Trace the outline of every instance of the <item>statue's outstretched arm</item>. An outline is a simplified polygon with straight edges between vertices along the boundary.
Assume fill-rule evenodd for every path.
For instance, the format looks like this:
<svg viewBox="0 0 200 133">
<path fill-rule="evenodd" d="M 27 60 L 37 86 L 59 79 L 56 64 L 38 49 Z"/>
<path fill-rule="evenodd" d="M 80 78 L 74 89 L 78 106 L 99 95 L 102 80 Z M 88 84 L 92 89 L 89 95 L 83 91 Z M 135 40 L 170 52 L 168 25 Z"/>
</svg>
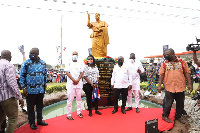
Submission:
<svg viewBox="0 0 200 133">
<path fill-rule="evenodd" d="M 90 15 L 87 10 L 88 18 L 87 26 L 90 28 L 91 26 L 90 19 Z"/>
</svg>

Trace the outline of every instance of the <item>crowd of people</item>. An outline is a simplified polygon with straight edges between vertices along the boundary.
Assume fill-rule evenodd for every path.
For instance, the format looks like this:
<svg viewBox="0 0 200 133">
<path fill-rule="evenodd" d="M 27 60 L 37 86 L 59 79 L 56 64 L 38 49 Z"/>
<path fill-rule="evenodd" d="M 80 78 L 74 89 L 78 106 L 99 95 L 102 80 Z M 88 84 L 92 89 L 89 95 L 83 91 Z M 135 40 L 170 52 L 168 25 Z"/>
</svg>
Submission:
<svg viewBox="0 0 200 133">
<path fill-rule="evenodd" d="M 56 83 L 67 82 L 67 76 L 65 71 L 53 70 L 52 68 L 51 70 L 47 70 L 47 82 L 49 82 Z"/>
<path fill-rule="evenodd" d="M 161 92 L 161 84 L 164 84 L 165 90 L 165 97 L 163 101 L 163 112 L 162 116 L 163 120 L 169 123 L 173 122 L 168 118 L 174 99 L 176 100 L 176 111 L 175 118 L 182 123 L 185 123 L 181 117 L 184 109 L 184 104 L 186 84 L 189 90 L 192 91 L 193 89 L 191 78 L 191 71 L 186 61 L 177 58 L 173 49 L 166 49 L 163 54 L 165 60 L 160 64 L 159 73 L 159 81 L 158 88 L 156 88 L 154 80 L 155 79 L 156 67 L 154 67 L 152 60 L 146 70 L 146 74 L 148 79 L 149 89 L 152 93 Z M 82 100 L 81 98 L 82 90 L 85 92 L 88 109 L 88 115 L 92 118 L 92 104 L 95 108 L 94 114 L 101 115 L 103 114 L 98 110 L 99 90 L 98 83 L 100 75 L 99 76 L 99 71 L 95 63 L 95 59 L 91 54 L 87 58 L 87 66 L 78 61 L 78 52 L 74 51 L 72 54 L 72 61 L 66 67 L 65 73 L 66 71 L 67 82 L 66 86 L 68 99 L 67 100 L 67 120 L 75 120 L 72 116 L 72 101 L 76 95 L 77 112 L 78 118 L 83 118 L 81 106 Z M 47 126 L 49 124 L 42 120 L 43 99 L 47 84 L 47 74 L 51 75 L 53 82 L 60 82 L 61 78 L 58 80 L 58 74 L 53 71 L 47 71 L 45 62 L 39 56 L 39 48 L 32 48 L 29 55 L 29 59 L 23 62 L 21 66 L 19 83 L 26 97 L 26 101 L 28 113 L 28 119 L 31 129 L 36 130 L 37 128 L 35 121 L 37 120 L 37 125 Z M 112 114 L 118 113 L 118 103 L 119 95 L 122 94 L 122 101 L 121 110 L 122 114 L 126 114 L 126 111 L 132 111 L 132 93 L 134 93 L 135 99 L 135 109 L 136 113 L 140 113 L 139 107 L 140 95 L 140 74 L 145 71 L 140 61 L 136 60 L 135 54 L 131 53 L 128 61 L 124 62 L 124 56 L 118 56 L 118 62 L 113 69 L 111 81 L 111 88 L 114 92 L 114 107 Z M 18 87 L 16 77 L 16 69 L 10 62 L 12 57 L 11 52 L 7 50 L 3 50 L 1 53 L 0 68 L 0 96 L 0 125 L 5 124 L 6 115 L 8 118 L 6 133 L 13 133 L 15 129 L 15 125 L 18 115 L 18 110 L 17 99 L 19 103 L 22 109 L 25 103 L 24 102 Z M 200 67 L 200 62 L 198 61 L 194 51 L 194 62 Z M 36 106 L 37 118 L 35 119 L 35 115 L 34 106 Z M 127 99 L 128 101 L 128 106 L 125 110 Z M 54 80 L 54 73 L 57 77 Z M 3 128 L 1 133 L 5 132 Z"/>
</svg>

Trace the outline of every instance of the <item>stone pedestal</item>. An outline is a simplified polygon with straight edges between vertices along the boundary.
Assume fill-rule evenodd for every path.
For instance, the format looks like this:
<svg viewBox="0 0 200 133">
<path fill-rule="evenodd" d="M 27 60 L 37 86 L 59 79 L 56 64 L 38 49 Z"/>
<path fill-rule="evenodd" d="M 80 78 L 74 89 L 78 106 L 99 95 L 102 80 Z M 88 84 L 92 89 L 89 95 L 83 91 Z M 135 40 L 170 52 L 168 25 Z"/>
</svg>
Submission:
<svg viewBox="0 0 200 133">
<path fill-rule="evenodd" d="M 113 104 L 113 90 L 111 88 L 111 81 L 112 73 L 114 66 L 115 63 L 113 59 L 111 58 L 106 58 L 104 59 L 96 59 L 95 61 L 97 66 L 99 70 L 100 77 L 99 80 L 99 89 L 101 100 L 98 101 L 99 104 L 97 105 L 102 106 L 112 106 Z"/>
</svg>

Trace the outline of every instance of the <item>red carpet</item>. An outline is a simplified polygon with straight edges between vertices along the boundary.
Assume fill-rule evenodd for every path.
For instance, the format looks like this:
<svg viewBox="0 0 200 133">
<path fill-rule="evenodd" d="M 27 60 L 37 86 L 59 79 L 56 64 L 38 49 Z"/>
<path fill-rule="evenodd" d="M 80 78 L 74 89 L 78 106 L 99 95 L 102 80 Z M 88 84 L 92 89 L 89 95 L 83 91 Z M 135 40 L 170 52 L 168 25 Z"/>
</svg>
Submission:
<svg viewBox="0 0 200 133">
<path fill-rule="evenodd" d="M 82 112 L 84 118 L 79 118 L 76 114 L 76 112 L 73 112 L 72 117 L 76 120 L 68 120 L 65 115 L 60 116 L 46 120 L 44 120 L 50 124 L 47 126 L 38 126 L 38 130 L 31 130 L 28 124 L 16 130 L 15 133 L 64 133 L 68 132 L 75 133 L 86 133 L 90 132 L 99 133 L 113 133 L 111 132 L 120 133 L 124 132 L 139 133 L 144 133 L 145 131 L 145 121 L 155 119 L 159 118 L 158 119 L 158 127 L 159 131 L 161 131 L 168 130 L 172 128 L 174 123 L 168 123 L 162 120 L 162 108 L 140 108 L 140 113 L 136 113 L 134 108 L 132 111 L 127 111 L 127 113 L 126 114 L 122 114 L 120 109 L 120 107 L 118 112 L 114 114 L 111 113 L 113 109 L 114 108 L 110 108 L 101 110 L 102 114 L 101 116 L 94 113 L 92 117 L 88 117 L 88 111 L 84 110 Z M 176 110 L 172 109 L 169 118 L 172 120 L 174 120 L 175 111 Z"/>
</svg>

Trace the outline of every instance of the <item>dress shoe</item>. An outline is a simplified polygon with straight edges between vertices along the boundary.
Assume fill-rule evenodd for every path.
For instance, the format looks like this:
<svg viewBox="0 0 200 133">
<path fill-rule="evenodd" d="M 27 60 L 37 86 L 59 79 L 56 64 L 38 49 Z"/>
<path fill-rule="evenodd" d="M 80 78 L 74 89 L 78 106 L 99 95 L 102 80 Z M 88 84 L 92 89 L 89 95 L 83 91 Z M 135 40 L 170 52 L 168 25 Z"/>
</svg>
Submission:
<svg viewBox="0 0 200 133">
<path fill-rule="evenodd" d="M 183 110 L 182 114 L 185 115 L 187 115 L 187 113 L 183 108 Z"/>
<path fill-rule="evenodd" d="M 125 111 L 128 111 L 132 110 L 132 107 L 128 107 Z"/>
<path fill-rule="evenodd" d="M 30 124 L 30 128 L 33 130 L 36 130 L 37 128 L 38 127 L 34 124 Z"/>
<path fill-rule="evenodd" d="M 40 122 L 37 122 L 37 125 L 47 126 L 49 124 L 43 121 Z"/>
<path fill-rule="evenodd" d="M 136 113 L 139 113 L 140 111 L 138 107 L 136 109 Z"/>
<path fill-rule="evenodd" d="M 97 110 L 94 112 L 99 115 L 103 114 Z"/>
<path fill-rule="evenodd" d="M 91 117 L 92 116 L 92 112 L 89 112 L 89 116 Z"/>
<path fill-rule="evenodd" d="M 177 119 L 180 123 L 185 124 L 186 123 L 184 119 L 182 118 L 176 118 L 176 121 Z"/>
<path fill-rule="evenodd" d="M 126 111 L 125 110 L 121 110 L 122 113 L 125 114 L 126 114 Z"/>
<path fill-rule="evenodd" d="M 114 109 L 112 112 L 113 115 L 115 113 L 119 111 Z"/>
<path fill-rule="evenodd" d="M 167 118 L 169 117 L 163 116 L 162 115 L 162 119 L 167 122 L 170 123 L 172 123 L 171 119 Z"/>
<path fill-rule="evenodd" d="M 2 129 L 0 132 L 1 133 L 5 133 L 5 129 Z"/>
</svg>

